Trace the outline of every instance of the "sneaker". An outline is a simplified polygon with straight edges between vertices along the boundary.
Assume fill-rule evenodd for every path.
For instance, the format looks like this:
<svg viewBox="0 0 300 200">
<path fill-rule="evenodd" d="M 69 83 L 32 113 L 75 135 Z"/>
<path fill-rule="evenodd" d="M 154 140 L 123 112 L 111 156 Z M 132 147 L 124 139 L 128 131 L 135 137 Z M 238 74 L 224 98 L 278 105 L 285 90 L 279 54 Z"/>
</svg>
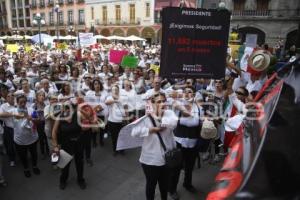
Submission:
<svg viewBox="0 0 300 200">
<path fill-rule="evenodd" d="M 29 178 L 30 176 L 31 178 L 31 172 L 28 170 L 24 170 L 24 173 L 25 177 Z"/>
<path fill-rule="evenodd" d="M 65 189 L 67 185 L 66 182 L 60 182 L 59 187 L 62 191 L 63 190 Z"/>
<path fill-rule="evenodd" d="M 83 190 L 86 189 L 86 183 L 83 179 L 82 181 L 78 181 L 78 183 L 79 187 Z"/>
<path fill-rule="evenodd" d="M 179 200 L 180 199 L 178 193 L 176 192 L 172 193 L 169 193 L 170 198 L 173 200 Z"/>
<path fill-rule="evenodd" d="M 91 159 L 87 159 L 86 161 L 89 166 L 92 167 L 93 165 L 93 161 Z"/>
<path fill-rule="evenodd" d="M 203 156 L 201 156 L 203 161 L 204 161 L 208 160 L 210 155 L 209 152 L 206 152 L 201 155 Z"/>
<path fill-rule="evenodd" d="M 15 167 L 16 166 L 15 161 L 10 161 L 10 167 Z"/>
<path fill-rule="evenodd" d="M 40 175 L 40 173 L 41 173 L 39 168 L 35 167 L 33 167 L 33 173 L 36 175 Z"/>
<path fill-rule="evenodd" d="M 183 186 L 185 189 L 191 193 L 196 193 L 197 191 L 197 189 L 192 185 L 187 185 L 183 184 Z"/>
<path fill-rule="evenodd" d="M 106 133 L 104 133 L 103 138 L 106 138 L 104 139 L 108 138 L 108 134 Z"/>
</svg>

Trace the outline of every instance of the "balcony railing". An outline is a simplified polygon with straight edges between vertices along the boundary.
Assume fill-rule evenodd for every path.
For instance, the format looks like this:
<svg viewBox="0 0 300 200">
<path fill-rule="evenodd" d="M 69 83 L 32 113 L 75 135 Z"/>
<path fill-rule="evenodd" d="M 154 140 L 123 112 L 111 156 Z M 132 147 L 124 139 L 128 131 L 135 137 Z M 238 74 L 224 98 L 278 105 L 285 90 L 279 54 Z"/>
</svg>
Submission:
<svg viewBox="0 0 300 200">
<path fill-rule="evenodd" d="M 39 6 L 40 8 L 44 8 L 45 7 L 45 3 L 40 3 Z"/>
<path fill-rule="evenodd" d="M 119 20 L 114 19 L 110 18 L 111 19 L 103 20 L 97 25 L 114 25 L 118 26 L 135 25 L 140 25 L 141 23 L 141 19 L 139 18 L 133 19 L 127 18 L 123 18 Z"/>
<path fill-rule="evenodd" d="M 232 10 L 232 15 L 235 16 L 241 17 L 246 16 L 251 16 L 256 17 L 254 16 L 262 17 L 266 17 L 270 16 L 270 10 L 234 10 L 233 12 Z"/>
<path fill-rule="evenodd" d="M 232 11 L 232 16 L 235 17 L 269 17 L 284 18 L 295 17 L 299 17 L 300 15 L 300 9 L 277 9 L 275 10 L 236 10 Z"/>
<path fill-rule="evenodd" d="M 54 5 L 54 1 L 49 1 L 48 4 L 49 8 L 50 7 Z"/>
</svg>

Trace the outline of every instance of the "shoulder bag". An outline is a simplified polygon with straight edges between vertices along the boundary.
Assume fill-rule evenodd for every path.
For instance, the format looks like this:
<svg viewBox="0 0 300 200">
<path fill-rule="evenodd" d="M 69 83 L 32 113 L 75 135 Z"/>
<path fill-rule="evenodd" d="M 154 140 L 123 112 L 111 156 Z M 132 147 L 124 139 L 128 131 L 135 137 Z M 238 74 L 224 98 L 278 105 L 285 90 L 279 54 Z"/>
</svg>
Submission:
<svg viewBox="0 0 300 200">
<path fill-rule="evenodd" d="M 169 168 L 176 168 L 181 166 L 182 161 L 183 157 L 182 156 L 182 152 L 179 148 L 175 148 L 171 150 L 167 150 L 167 149 L 159 132 L 157 132 L 157 135 L 164 151 L 165 151 L 165 154 L 164 154 L 166 166 Z M 149 117 L 154 127 L 157 127 L 155 121 L 151 115 L 149 115 Z"/>
</svg>

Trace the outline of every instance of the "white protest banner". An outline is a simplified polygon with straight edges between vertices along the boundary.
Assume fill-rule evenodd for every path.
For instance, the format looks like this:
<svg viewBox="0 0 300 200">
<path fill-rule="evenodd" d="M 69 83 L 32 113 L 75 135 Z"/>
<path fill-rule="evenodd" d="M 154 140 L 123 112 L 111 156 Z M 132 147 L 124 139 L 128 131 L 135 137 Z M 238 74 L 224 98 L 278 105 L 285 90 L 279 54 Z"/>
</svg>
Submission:
<svg viewBox="0 0 300 200">
<path fill-rule="evenodd" d="M 257 34 L 247 34 L 246 37 L 246 47 L 250 47 L 255 48 L 257 45 Z"/>
<path fill-rule="evenodd" d="M 80 46 L 86 47 L 92 45 L 96 44 L 97 42 L 95 38 L 93 37 L 93 33 L 79 33 Z M 78 41 L 77 42 L 78 44 Z"/>
<path fill-rule="evenodd" d="M 118 151 L 121 150 L 134 148 L 141 147 L 143 142 L 143 138 L 141 137 L 135 137 L 131 136 L 132 129 L 138 124 L 144 121 L 144 120 L 147 116 L 145 115 L 139 119 L 129 124 L 121 129 L 118 137 L 117 146 L 116 150 Z"/>
</svg>

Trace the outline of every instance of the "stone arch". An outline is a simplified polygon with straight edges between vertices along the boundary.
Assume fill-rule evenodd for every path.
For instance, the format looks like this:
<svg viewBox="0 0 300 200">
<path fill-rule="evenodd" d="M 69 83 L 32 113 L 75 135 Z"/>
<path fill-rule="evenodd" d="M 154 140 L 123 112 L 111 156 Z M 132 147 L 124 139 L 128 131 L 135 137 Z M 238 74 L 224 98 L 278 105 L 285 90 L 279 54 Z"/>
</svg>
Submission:
<svg viewBox="0 0 300 200">
<path fill-rule="evenodd" d="M 61 36 L 66 36 L 66 30 L 61 30 L 59 31 Z"/>
<path fill-rule="evenodd" d="M 27 31 L 26 34 L 27 35 L 32 36 L 32 32 L 31 31 Z"/>
<path fill-rule="evenodd" d="M 246 27 L 242 27 L 238 29 L 239 35 L 240 39 L 241 37 L 241 42 L 244 43 L 246 39 L 246 35 L 249 34 L 257 34 L 258 38 L 257 39 L 257 44 L 260 45 L 264 44 L 265 43 L 266 35 L 264 31 L 258 28 L 250 26 L 244 26 Z"/>
<path fill-rule="evenodd" d="M 50 30 L 49 35 L 54 36 L 56 35 L 56 31 L 54 30 Z"/>
<path fill-rule="evenodd" d="M 24 31 L 20 31 L 19 34 L 19 35 L 24 36 L 25 34 L 25 32 Z"/>
<path fill-rule="evenodd" d="M 7 33 L 8 36 L 11 36 L 12 34 L 9 30 Z"/>
<path fill-rule="evenodd" d="M 124 30 L 120 28 L 117 28 L 113 30 L 113 35 L 120 36 L 125 36 L 125 34 Z"/>
<path fill-rule="evenodd" d="M 5 36 L 6 35 L 5 32 L 1 32 L 1 36 Z"/>
<path fill-rule="evenodd" d="M 142 30 L 141 37 L 146 39 L 149 44 L 150 42 L 150 44 L 154 42 L 155 42 L 155 36 L 156 38 L 155 30 L 151 27 L 146 27 Z"/>
<path fill-rule="evenodd" d="M 140 35 L 139 30 L 136 28 L 130 27 L 132 28 L 128 28 L 127 32 L 127 36 L 129 36 L 134 35 L 139 37 Z"/>
<path fill-rule="evenodd" d="M 110 30 L 106 28 L 104 30 L 103 28 L 100 32 L 100 34 L 107 37 L 111 35 Z"/>
<path fill-rule="evenodd" d="M 292 45 L 296 45 L 296 44 L 298 37 L 298 31 L 297 29 L 292 31 L 291 30 L 288 34 L 287 32 L 286 38 L 285 49 L 289 49 Z"/>
</svg>

